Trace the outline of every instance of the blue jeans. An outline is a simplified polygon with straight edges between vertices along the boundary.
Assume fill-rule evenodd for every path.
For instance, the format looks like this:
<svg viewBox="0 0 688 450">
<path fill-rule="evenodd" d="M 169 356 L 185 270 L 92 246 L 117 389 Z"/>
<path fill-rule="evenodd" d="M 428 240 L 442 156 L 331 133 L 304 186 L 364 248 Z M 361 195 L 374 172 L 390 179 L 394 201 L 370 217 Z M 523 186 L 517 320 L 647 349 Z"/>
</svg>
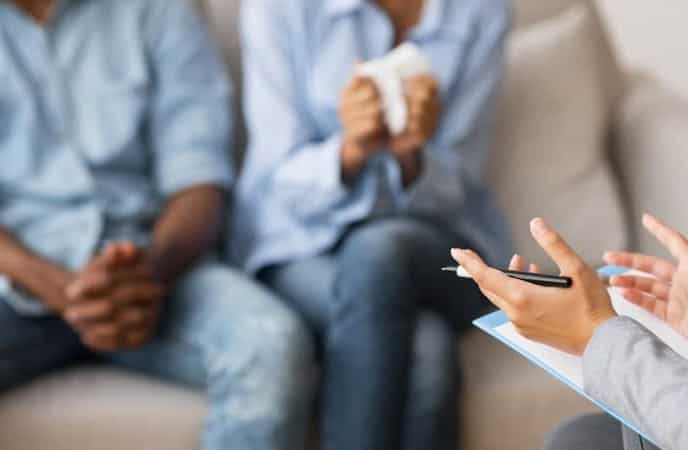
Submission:
<svg viewBox="0 0 688 450">
<path fill-rule="evenodd" d="M 474 318 L 487 309 L 487 304 L 472 283 L 440 271 L 441 267 L 450 263 L 449 249 L 465 243 L 427 222 L 409 218 L 378 221 L 356 226 L 332 252 L 265 270 L 260 277 L 284 298 L 305 318 L 321 344 L 323 372 L 322 403 L 322 449 L 327 450 L 449 450 L 457 447 L 458 367 L 456 357 L 456 333 L 466 329 Z"/>
<path fill-rule="evenodd" d="M 169 300 L 159 334 L 150 344 L 138 351 L 98 355 L 108 363 L 205 390 L 209 399 L 210 411 L 201 446 L 203 450 L 300 450 L 304 448 L 307 427 L 310 422 L 311 393 L 315 368 L 311 340 L 302 324 L 271 294 L 246 278 L 218 264 L 207 263 L 201 266 L 185 277 Z M 18 316 L 1 301 L 0 306 L 0 389 L 6 389 L 53 369 L 70 364 L 87 354 L 76 335 L 61 321 L 55 318 L 30 318 Z"/>
</svg>

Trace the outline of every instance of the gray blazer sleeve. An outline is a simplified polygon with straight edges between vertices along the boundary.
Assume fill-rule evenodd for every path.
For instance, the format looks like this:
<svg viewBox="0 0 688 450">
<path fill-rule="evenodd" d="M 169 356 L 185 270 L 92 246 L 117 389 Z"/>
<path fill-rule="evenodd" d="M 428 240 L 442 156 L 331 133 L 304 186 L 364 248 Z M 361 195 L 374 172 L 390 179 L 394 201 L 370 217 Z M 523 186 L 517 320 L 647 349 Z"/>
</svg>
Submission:
<svg viewBox="0 0 688 450">
<path fill-rule="evenodd" d="M 621 317 L 607 322 L 598 329 L 584 354 L 584 379 L 586 392 L 594 398 L 604 403 L 633 422 L 651 437 L 664 450 L 685 450 L 688 445 L 688 362 L 664 344 L 650 332 L 632 319 Z"/>
</svg>

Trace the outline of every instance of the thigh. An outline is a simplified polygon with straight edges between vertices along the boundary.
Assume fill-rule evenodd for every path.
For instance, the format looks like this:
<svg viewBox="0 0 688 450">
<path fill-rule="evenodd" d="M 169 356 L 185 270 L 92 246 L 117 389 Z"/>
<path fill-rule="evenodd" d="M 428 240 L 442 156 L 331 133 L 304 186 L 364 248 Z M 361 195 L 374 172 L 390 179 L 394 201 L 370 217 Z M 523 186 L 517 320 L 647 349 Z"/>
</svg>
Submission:
<svg viewBox="0 0 688 450">
<path fill-rule="evenodd" d="M 378 221 L 365 224 L 352 231 L 344 241 L 338 253 L 340 270 L 356 272 L 356 268 L 364 273 L 375 273 L 379 282 L 397 282 L 406 284 L 410 295 L 416 295 L 418 306 L 433 309 L 450 322 L 456 331 L 461 331 L 470 326 L 472 320 L 489 309 L 489 304 L 472 281 L 458 278 L 440 270 L 444 266 L 456 264 L 450 258 L 450 248 L 471 246 L 468 242 L 428 220 L 412 217 L 404 217 Z"/>
<path fill-rule="evenodd" d="M 611 417 L 605 414 L 583 416 L 572 419 L 563 424 L 548 437 L 545 450 L 624 450 L 621 425 Z"/>
<path fill-rule="evenodd" d="M 119 365 L 196 387 L 206 388 L 216 372 L 229 380 L 253 372 L 257 363 L 266 366 L 276 357 L 289 358 L 288 352 L 303 354 L 306 360 L 311 350 L 300 323 L 273 294 L 251 279 L 220 264 L 207 263 L 194 270 L 180 283 L 168 302 L 159 333 L 150 343 L 140 350 L 109 355 L 109 359 Z"/>
<path fill-rule="evenodd" d="M 16 314 L 13 309 L 0 299 L 0 390 L 9 388 L 27 381 L 50 370 L 61 367 L 85 355 L 86 352 L 77 335 L 62 321 L 53 317 L 27 317 Z"/>
<path fill-rule="evenodd" d="M 335 258 L 329 254 L 325 254 L 285 264 L 265 270 L 261 275 L 261 280 L 272 289 L 297 313 L 301 316 L 316 334 L 320 334 L 326 327 L 332 314 L 331 309 L 333 301 L 333 289 L 337 268 Z"/>
</svg>

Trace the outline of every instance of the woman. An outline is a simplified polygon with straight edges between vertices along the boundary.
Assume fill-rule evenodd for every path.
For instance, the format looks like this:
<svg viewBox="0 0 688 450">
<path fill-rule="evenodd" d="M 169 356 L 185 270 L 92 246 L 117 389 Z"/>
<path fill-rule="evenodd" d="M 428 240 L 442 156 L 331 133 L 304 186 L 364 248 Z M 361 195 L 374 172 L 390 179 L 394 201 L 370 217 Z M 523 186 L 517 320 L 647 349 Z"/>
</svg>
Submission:
<svg viewBox="0 0 688 450">
<path fill-rule="evenodd" d="M 474 252 L 462 250 L 453 250 L 454 257 L 476 280 L 487 297 L 510 317 L 519 332 L 528 338 L 583 357 L 585 389 L 590 395 L 631 420 L 665 450 L 684 450 L 688 441 L 688 416 L 684 410 L 688 400 L 688 361 L 679 356 L 638 323 L 626 317 L 617 317 L 606 289 L 592 268 L 586 265 L 556 232 L 540 219 L 535 219 L 531 225 L 533 236 L 558 265 L 564 274 L 573 278 L 573 288 L 565 290 L 538 287 L 507 278 L 504 274 L 485 265 Z M 610 281 L 630 301 L 644 308 L 670 325 L 683 336 L 688 337 L 688 239 L 650 215 L 643 218 L 644 225 L 669 251 L 679 263 L 644 255 L 614 252 L 605 254 L 605 262 L 653 274 L 656 278 L 621 276 Z M 597 449 L 602 450 L 648 450 L 656 448 L 628 430 L 622 430 L 618 423 L 607 416 L 591 416 L 577 419 L 563 426 L 550 438 L 547 448 L 553 450 Z M 522 257 L 514 256 L 511 269 L 522 270 L 525 266 Z"/>
<path fill-rule="evenodd" d="M 447 262 L 446 246 L 469 242 L 498 259 L 508 247 L 505 227 L 483 184 L 483 167 L 487 156 L 496 92 L 502 73 L 503 45 L 511 14 L 505 0 L 253 0 L 244 3 L 242 18 L 246 113 L 251 143 L 237 197 L 235 258 L 288 300 L 291 306 L 305 317 L 321 340 L 324 375 L 322 448 L 351 450 L 410 449 L 456 448 L 455 337 L 485 306 L 477 289 L 438 270 Z M 372 80 L 354 76 L 356 64 L 382 57 L 401 42 L 414 42 L 432 65 L 432 73 L 411 80 L 406 84 L 409 122 L 405 132 L 391 137 L 384 122 L 380 97 Z"/>
</svg>

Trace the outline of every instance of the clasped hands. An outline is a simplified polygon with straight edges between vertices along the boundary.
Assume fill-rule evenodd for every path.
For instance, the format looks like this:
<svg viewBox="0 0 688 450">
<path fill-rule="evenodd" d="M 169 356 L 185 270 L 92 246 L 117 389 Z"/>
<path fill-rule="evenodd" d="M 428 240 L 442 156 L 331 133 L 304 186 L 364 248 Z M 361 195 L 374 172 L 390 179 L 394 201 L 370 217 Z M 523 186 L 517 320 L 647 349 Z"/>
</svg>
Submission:
<svg viewBox="0 0 688 450">
<path fill-rule="evenodd" d="M 391 136 L 386 124 L 383 104 L 375 84 L 370 78 L 358 77 L 353 78 L 345 90 L 340 100 L 339 115 L 343 127 L 344 141 L 342 152 L 343 171 L 345 178 L 351 178 L 359 172 L 372 155 L 384 149 L 390 149 L 405 172 L 411 172 L 407 178 L 415 178 L 419 169 L 419 158 L 423 148 L 434 134 L 439 124 L 441 105 L 438 82 L 430 75 L 421 75 L 405 82 L 408 110 L 408 121 L 406 129 L 399 136 Z"/>
<path fill-rule="evenodd" d="M 605 286 L 593 268 L 586 264 L 554 229 L 541 219 L 535 219 L 531 224 L 531 231 L 536 241 L 557 264 L 562 274 L 573 279 L 573 288 L 565 290 L 539 287 L 507 277 L 501 271 L 488 267 L 478 255 L 469 250 L 454 249 L 451 254 L 473 277 L 488 299 L 507 314 L 520 334 L 528 338 L 576 355 L 583 354 L 596 331 L 602 324 L 616 316 L 610 297 Z M 654 217 L 646 214 L 643 218 L 643 224 L 674 257 L 676 261 L 669 261 L 658 257 L 626 252 L 609 252 L 604 255 L 605 262 L 645 272 L 655 277 L 619 276 L 611 279 L 612 286 L 620 288 L 626 299 L 648 311 L 667 323 L 684 336 L 688 337 L 688 239 Z M 509 265 L 512 270 L 525 270 L 526 262 L 516 254 Z M 539 270 L 537 266 L 530 265 L 529 270 L 535 272 Z"/>
<path fill-rule="evenodd" d="M 160 316 L 162 303 L 166 293 L 165 285 L 158 280 L 144 252 L 131 243 L 116 243 L 108 246 L 88 264 L 86 268 L 79 273 L 71 275 L 55 309 L 61 316 L 79 335 L 85 346 L 94 351 L 101 352 L 110 352 L 134 349 L 142 346 L 153 336 L 156 331 Z"/>
</svg>

